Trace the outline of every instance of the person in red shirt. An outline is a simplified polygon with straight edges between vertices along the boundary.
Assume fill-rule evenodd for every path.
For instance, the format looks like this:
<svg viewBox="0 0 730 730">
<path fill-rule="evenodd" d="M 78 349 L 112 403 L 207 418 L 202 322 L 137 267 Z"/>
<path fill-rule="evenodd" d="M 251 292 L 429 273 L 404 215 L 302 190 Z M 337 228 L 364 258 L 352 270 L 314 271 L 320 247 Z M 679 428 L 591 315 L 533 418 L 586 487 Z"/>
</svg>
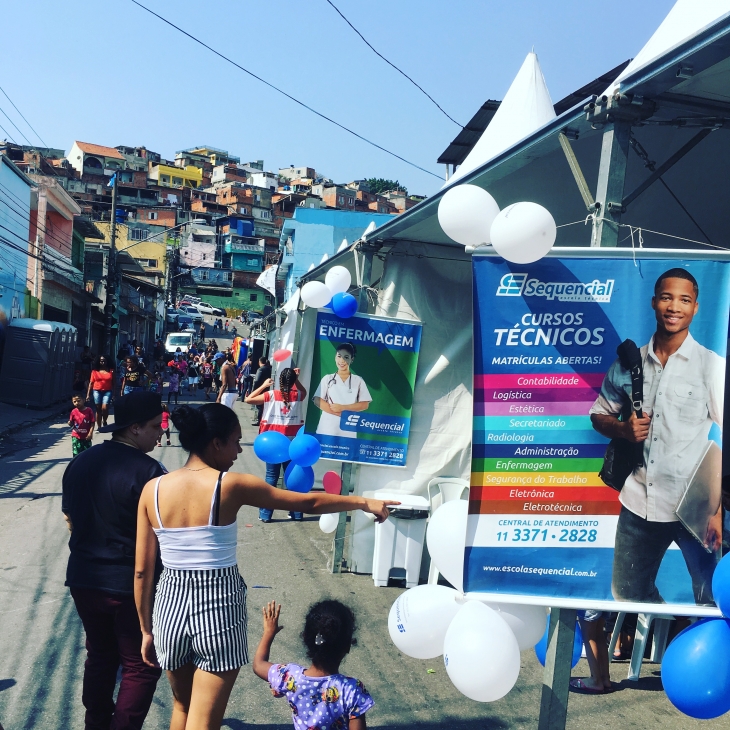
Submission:
<svg viewBox="0 0 730 730">
<path fill-rule="evenodd" d="M 95 422 L 94 413 L 92 409 L 85 405 L 85 399 L 79 395 L 75 395 L 72 400 L 74 407 L 70 414 L 68 425 L 72 427 L 72 453 L 73 457 L 88 449 L 92 446 L 92 439 Z"/>
<path fill-rule="evenodd" d="M 277 431 L 284 434 L 288 439 L 293 439 L 304 424 L 302 403 L 305 399 L 307 394 L 306 388 L 299 381 L 300 368 L 286 368 L 281 371 L 279 378 L 279 388 L 272 391 L 268 390 L 275 382 L 270 378 L 245 398 L 245 403 L 264 406 L 264 412 L 260 424 L 260 432 L 269 431 Z M 289 461 L 279 464 L 266 464 L 266 472 L 265 481 L 276 488 L 282 468 L 286 472 Z M 259 520 L 265 523 L 271 522 L 273 510 L 266 508 L 259 508 Z M 289 512 L 289 518 L 295 521 L 300 521 L 304 518 L 302 512 Z"/>
</svg>

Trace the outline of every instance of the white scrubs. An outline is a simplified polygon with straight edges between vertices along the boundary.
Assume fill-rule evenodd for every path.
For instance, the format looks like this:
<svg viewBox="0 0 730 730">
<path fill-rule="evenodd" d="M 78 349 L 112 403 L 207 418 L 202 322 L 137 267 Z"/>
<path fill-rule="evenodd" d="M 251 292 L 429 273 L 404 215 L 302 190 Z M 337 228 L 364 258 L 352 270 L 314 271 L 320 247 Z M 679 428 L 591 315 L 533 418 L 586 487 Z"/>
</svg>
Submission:
<svg viewBox="0 0 730 730">
<path fill-rule="evenodd" d="M 331 404 L 350 405 L 360 402 L 371 402 L 372 398 L 364 381 L 359 375 L 351 374 L 344 382 L 338 373 L 324 376 L 313 396 Z M 348 438 L 357 438 L 357 431 L 345 431 L 340 428 L 340 422 L 341 414 L 335 415 L 322 411 L 316 433 L 318 434 Z"/>
</svg>

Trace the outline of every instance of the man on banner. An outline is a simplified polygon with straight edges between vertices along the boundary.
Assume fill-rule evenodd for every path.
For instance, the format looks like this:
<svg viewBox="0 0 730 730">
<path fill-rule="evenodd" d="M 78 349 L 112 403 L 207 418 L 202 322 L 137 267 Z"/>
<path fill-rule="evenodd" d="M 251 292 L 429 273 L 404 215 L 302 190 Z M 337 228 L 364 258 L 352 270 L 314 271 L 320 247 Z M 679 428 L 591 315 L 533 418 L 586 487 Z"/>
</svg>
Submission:
<svg viewBox="0 0 730 730">
<path fill-rule="evenodd" d="M 664 602 L 655 584 L 663 556 L 674 541 L 680 549 L 691 577 L 695 602 L 699 605 L 713 605 L 711 583 L 722 540 L 721 510 L 711 519 L 702 543 L 678 520 L 675 510 L 688 485 L 690 478 L 706 450 L 711 426 L 722 427 L 725 368 L 725 359 L 699 344 L 690 333 L 689 328 L 698 310 L 699 287 L 694 276 L 684 268 L 673 268 L 663 273 L 656 282 L 651 303 L 657 322 L 656 331 L 649 343 L 641 348 L 643 368 L 643 417 L 637 417 L 634 411 L 627 421 L 618 418 L 631 401 L 631 376 L 616 360 L 606 374 L 599 395 L 590 411 L 594 429 L 608 438 L 622 438 L 634 443 L 643 443 L 643 463 L 628 477 L 620 494 L 622 506 L 617 526 L 613 561 L 612 592 L 616 600 L 658 603 Z"/>
</svg>

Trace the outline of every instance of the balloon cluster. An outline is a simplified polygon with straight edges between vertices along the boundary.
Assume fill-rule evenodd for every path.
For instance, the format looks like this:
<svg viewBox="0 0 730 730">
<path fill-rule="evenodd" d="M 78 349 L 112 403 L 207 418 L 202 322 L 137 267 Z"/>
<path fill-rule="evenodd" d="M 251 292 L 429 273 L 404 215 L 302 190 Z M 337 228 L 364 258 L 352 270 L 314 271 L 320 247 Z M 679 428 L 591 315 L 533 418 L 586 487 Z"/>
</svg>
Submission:
<svg viewBox="0 0 730 730">
<path fill-rule="evenodd" d="M 321 456 L 321 447 L 315 436 L 303 433 L 303 427 L 291 442 L 284 434 L 274 431 L 266 431 L 259 434 L 254 441 L 253 446 L 256 456 L 266 463 L 278 464 L 290 461 L 284 473 L 284 484 L 289 491 L 304 493 L 311 491 L 315 480 L 313 466 Z M 323 476 L 323 485 L 325 492 L 332 494 L 341 494 L 342 480 L 336 472 L 330 471 Z M 333 514 L 324 514 L 320 517 L 319 526 L 324 533 L 333 533 L 339 524 L 339 514 Z"/>
<path fill-rule="evenodd" d="M 284 434 L 276 431 L 265 431 L 259 434 L 254 441 L 253 446 L 256 456 L 266 463 L 275 464 L 290 462 L 285 471 L 284 478 L 284 484 L 288 490 L 303 493 L 309 492 L 314 484 L 314 472 L 312 468 L 319 458 L 321 453 L 320 444 L 314 436 L 303 433 L 303 428 L 293 440 L 289 440 Z"/>
<path fill-rule="evenodd" d="M 712 588 L 714 599 L 724 618 L 711 618 L 699 620 L 678 634 L 666 650 L 662 663 L 661 672 L 663 686 L 668 698 L 676 708 L 688 716 L 698 719 L 710 719 L 718 717 L 730 711 L 730 620 L 730 555 L 726 555 L 718 564 L 713 575 Z"/>
<path fill-rule="evenodd" d="M 497 253 L 510 262 L 524 264 L 535 262 L 545 256 L 551 250 L 556 238 L 556 224 L 550 212 L 541 205 L 531 202 L 517 202 L 500 211 L 495 199 L 484 189 L 474 185 L 464 184 L 450 188 L 439 201 L 438 219 L 444 233 L 455 241 L 469 247 L 476 247 L 491 243 Z"/>
<path fill-rule="evenodd" d="M 437 585 L 423 585 L 407 590 L 394 602 L 389 615 L 388 626 L 392 641 L 405 655 L 420 659 L 431 659 L 443 654 L 447 674 L 458 690 L 471 699 L 483 702 L 495 701 L 507 694 L 516 682 L 520 668 L 520 652 L 532 648 L 540 641 L 545 629 L 545 609 L 537 606 L 486 603 L 463 599 L 463 561 L 468 505 L 467 501 L 455 500 L 444 504 L 431 516 L 426 537 L 430 556 L 439 571 L 455 588 Z"/>
<path fill-rule="evenodd" d="M 351 317 L 357 312 L 358 306 L 357 298 L 347 292 L 351 284 L 351 276 L 348 270 L 342 266 L 335 266 L 328 271 L 325 278 L 325 282 L 313 281 L 308 282 L 301 288 L 301 299 L 308 306 L 315 308 L 330 307 L 336 315 L 343 319 L 347 319 Z"/>
</svg>

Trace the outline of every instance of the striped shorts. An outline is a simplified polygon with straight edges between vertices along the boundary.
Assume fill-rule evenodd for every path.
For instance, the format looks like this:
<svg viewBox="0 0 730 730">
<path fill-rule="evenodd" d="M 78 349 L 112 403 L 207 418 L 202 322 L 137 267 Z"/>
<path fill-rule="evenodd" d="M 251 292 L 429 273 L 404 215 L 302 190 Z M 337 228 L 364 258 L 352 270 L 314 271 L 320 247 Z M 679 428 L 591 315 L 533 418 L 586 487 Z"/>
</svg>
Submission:
<svg viewBox="0 0 730 730">
<path fill-rule="evenodd" d="M 191 662 L 199 669 L 210 672 L 219 672 L 237 669 L 248 662 L 246 598 L 246 585 L 236 566 L 226 568 L 207 570 L 177 570 L 165 568 L 158 583 L 153 612 L 153 633 L 158 662 L 163 669 L 174 670 Z"/>
</svg>

